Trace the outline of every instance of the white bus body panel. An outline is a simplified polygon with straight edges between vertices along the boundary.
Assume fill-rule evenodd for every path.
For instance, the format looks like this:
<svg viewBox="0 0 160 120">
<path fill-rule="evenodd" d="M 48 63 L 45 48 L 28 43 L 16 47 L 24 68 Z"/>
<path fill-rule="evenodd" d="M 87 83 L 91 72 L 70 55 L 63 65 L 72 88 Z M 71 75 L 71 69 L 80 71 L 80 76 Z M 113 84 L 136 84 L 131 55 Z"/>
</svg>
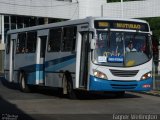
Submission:
<svg viewBox="0 0 160 120">
<path fill-rule="evenodd" d="M 114 67 L 102 66 L 96 65 L 92 63 L 92 65 L 91 63 L 92 67 L 90 67 L 90 71 L 91 71 L 90 75 L 94 76 L 93 73 L 93 69 L 96 70 L 100 71 L 107 75 L 108 80 L 113 80 L 122 81 L 135 80 L 139 81 L 144 74 L 152 71 L 152 60 L 150 60 L 150 61 L 144 64 L 133 67 L 123 68 L 121 67 L 117 68 L 119 67 Z M 121 71 L 126 70 L 130 71 L 131 70 L 137 70 L 139 71 L 137 75 L 136 76 L 128 77 L 122 77 L 113 75 L 110 71 L 111 70 L 119 70 Z"/>
</svg>

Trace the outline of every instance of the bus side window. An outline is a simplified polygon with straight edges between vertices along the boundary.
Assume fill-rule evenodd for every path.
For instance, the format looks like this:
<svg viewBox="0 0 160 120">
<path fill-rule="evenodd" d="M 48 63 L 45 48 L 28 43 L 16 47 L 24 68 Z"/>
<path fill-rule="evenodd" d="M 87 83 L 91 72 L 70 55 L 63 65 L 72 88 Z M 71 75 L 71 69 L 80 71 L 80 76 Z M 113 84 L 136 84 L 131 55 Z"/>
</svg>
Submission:
<svg viewBox="0 0 160 120">
<path fill-rule="evenodd" d="M 6 50 L 6 54 L 9 54 L 10 50 L 10 35 L 7 36 L 7 41 Z"/>
<path fill-rule="evenodd" d="M 62 29 L 60 28 L 53 28 L 55 29 L 50 29 L 49 35 L 48 48 L 48 52 L 59 52 L 60 51 L 61 39 L 62 33 Z"/>
<path fill-rule="evenodd" d="M 24 50 L 26 47 L 25 42 L 26 44 L 26 33 L 25 32 L 23 33 L 19 33 L 18 36 L 16 47 L 16 53 L 24 53 L 25 51 Z"/>
<path fill-rule="evenodd" d="M 31 32 L 28 32 L 27 35 L 27 39 L 25 51 L 27 53 L 34 53 L 36 50 L 37 34 L 37 32 L 35 31 Z"/>
<path fill-rule="evenodd" d="M 77 28 L 75 27 L 65 27 L 63 30 L 63 36 L 62 43 L 63 41 L 62 46 L 63 44 L 62 49 L 62 51 L 66 52 L 69 51 L 75 51 L 75 47 L 76 39 Z"/>
</svg>

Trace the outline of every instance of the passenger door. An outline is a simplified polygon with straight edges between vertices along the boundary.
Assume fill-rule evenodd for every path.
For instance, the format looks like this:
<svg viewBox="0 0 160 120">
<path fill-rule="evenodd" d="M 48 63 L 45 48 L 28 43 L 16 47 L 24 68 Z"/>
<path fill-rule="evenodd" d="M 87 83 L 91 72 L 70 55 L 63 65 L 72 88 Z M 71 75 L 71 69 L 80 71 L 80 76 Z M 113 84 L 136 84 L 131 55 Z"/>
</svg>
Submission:
<svg viewBox="0 0 160 120">
<path fill-rule="evenodd" d="M 42 75 L 43 83 L 45 83 L 45 58 L 46 48 L 47 36 L 40 36 L 41 43 L 40 41 L 41 45 L 40 46 L 40 62 L 42 65 L 42 72 L 43 70 Z"/>
<path fill-rule="evenodd" d="M 48 37 L 48 30 L 42 30 L 38 31 L 38 36 L 37 51 L 37 60 L 36 64 L 40 67 L 35 68 L 39 71 L 35 71 L 37 72 L 36 77 L 36 82 L 37 84 L 41 84 L 44 85 L 45 83 L 45 63 L 46 49 L 46 45 Z"/>
<path fill-rule="evenodd" d="M 80 87 L 84 87 L 87 88 L 88 74 L 88 69 L 89 61 L 88 63 L 89 59 L 89 35 L 88 30 L 87 32 L 83 32 L 81 33 L 82 37 L 81 50 L 80 65 L 80 84 L 79 82 L 80 86 Z"/>
</svg>

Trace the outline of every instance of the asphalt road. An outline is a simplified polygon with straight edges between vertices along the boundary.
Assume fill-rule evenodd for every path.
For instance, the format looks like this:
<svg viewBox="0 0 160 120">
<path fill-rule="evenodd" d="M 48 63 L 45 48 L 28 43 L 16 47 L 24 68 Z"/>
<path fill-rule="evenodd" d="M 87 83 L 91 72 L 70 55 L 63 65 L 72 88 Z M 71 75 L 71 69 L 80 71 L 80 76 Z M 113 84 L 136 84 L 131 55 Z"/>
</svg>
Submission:
<svg viewBox="0 0 160 120">
<path fill-rule="evenodd" d="M 101 94 L 103 93 L 95 94 L 85 94 L 85 96 L 81 96 L 79 100 L 70 100 L 66 98 L 59 95 L 59 91 L 52 89 L 43 89 L 39 88 L 32 93 L 22 93 L 19 89 L 17 85 L 4 82 L 4 80 L 1 76 L 0 85 L 0 119 L 5 120 L 17 119 L 20 120 L 40 120 L 42 119 L 47 120 L 51 119 L 56 120 L 98 120 L 100 119 L 105 120 L 123 120 L 115 115 L 125 115 L 131 118 L 131 115 L 141 115 L 148 114 L 146 115 L 154 114 L 158 115 L 155 119 L 160 120 L 160 117 L 158 114 L 160 114 L 160 97 L 152 96 L 143 94 L 128 92 L 126 94 L 123 98 L 118 98 L 112 94 Z M 128 120 L 127 118 L 124 120 Z"/>
</svg>

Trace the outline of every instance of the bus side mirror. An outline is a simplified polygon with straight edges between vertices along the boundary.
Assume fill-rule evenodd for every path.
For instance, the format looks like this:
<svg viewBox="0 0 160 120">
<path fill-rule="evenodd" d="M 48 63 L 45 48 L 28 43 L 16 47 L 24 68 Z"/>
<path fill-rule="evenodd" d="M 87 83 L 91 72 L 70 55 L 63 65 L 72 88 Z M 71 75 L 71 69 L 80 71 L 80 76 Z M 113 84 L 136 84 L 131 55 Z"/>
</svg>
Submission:
<svg viewBox="0 0 160 120">
<path fill-rule="evenodd" d="M 93 39 L 92 38 L 90 46 L 93 51 L 96 47 L 96 41 L 97 40 Z"/>
</svg>

